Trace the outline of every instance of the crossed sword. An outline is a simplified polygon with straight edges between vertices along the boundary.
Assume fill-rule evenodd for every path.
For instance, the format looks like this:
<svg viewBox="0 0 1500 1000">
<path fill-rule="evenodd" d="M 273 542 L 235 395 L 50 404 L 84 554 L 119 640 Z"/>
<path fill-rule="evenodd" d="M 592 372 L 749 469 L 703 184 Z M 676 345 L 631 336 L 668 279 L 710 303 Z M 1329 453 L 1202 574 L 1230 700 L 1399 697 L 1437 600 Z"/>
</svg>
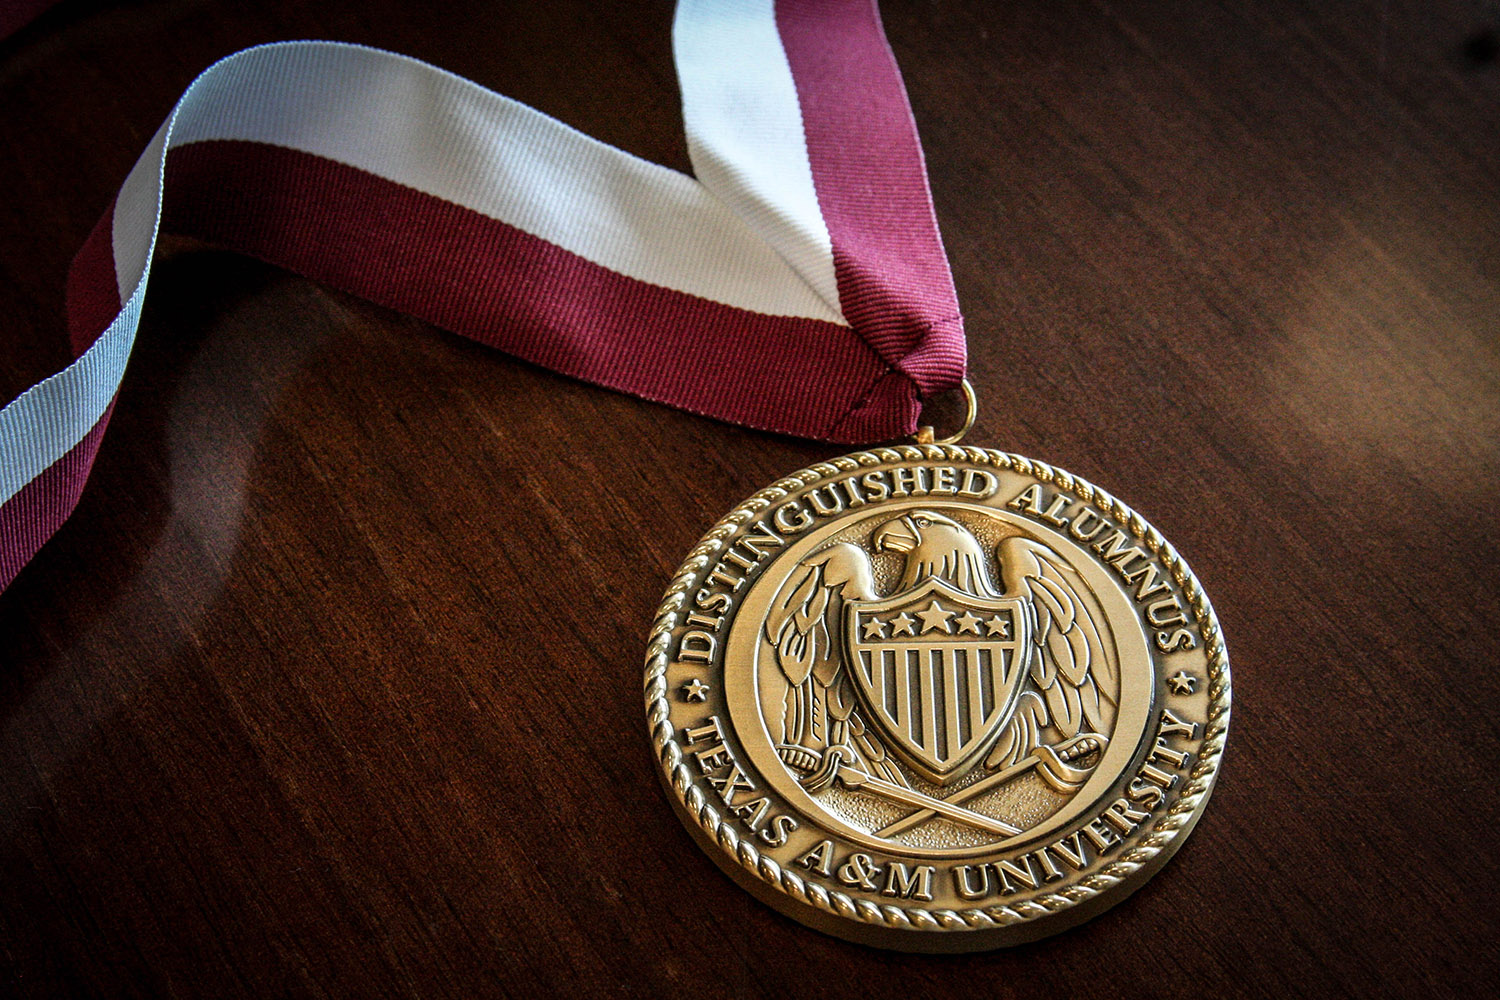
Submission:
<svg viewBox="0 0 1500 1000">
<path fill-rule="evenodd" d="M 967 802 L 1033 769 L 1051 786 L 1062 792 L 1077 791 L 1094 769 L 1075 767 L 1072 763 L 1104 748 L 1108 740 L 1100 734 L 1086 733 L 1052 746 L 1039 746 L 1026 758 L 961 789 L 945 799 L 936 798 L 872 775 L 847 761 L 842 747 L 831 747 L 803 782 L 809 791 L 816 792 L 828 787 L 836 779 L 848 789 L 865 791 L 905 805 L 914 806 L 917 810 L 875 832 L 876 837 L 888 838 L 909 830 L 938 816 L 995 834 L 1014 837 L 1023 831 L 1010 824 L 963 807 L 962 803 Z"/>
</svg>

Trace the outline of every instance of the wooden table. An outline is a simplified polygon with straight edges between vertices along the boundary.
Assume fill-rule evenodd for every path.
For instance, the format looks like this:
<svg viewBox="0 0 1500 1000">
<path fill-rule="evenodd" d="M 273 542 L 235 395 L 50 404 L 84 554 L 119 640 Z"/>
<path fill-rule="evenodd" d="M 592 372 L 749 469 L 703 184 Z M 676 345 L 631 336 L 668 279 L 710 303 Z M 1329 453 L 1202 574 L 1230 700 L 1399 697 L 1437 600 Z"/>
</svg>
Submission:
<svg viewBox="0 0 1500 1000">
<path fill-rule="evenodd" d="M 735 888 L 690 841 L 657 785 L 642 714 L 640 670 L 645 632 L 668 575 L 702 531 L 748 492 L 835 449 L 731 427 L 570 381 L 255 261 L 176 242 L 158 262 L 138 348 L 93 478 L 76 515 L 0 599 L 0 993 L 24 996 L 1061 996 L 1474 995 L 1497 980 L 1497 630 L 1500 626 L 1500 83 L 1494 6 L 1421 0 L 1381 4 L 940 2 L 889 2 L 885 15 L 925 142 L 936 205 L 966 315 L 982 414 L 971 440 L 1044 458 L 1106 486 L 1149 516 L 1187 555 L 1216 603 L 1232 651 L 1237 704 L 1220 787 L 1190 844 L 1142 892 L 1080 930 L 1009 952 L 946 959 L 880 953 L 806 931 Z M 66 363 L 60 306 L 67 263 L 179 92 L 217 56 L 266 40 L 326 36 L 398 50 L 439 64 L 651 160 L 687 170 L 669 43 L 670 6 L 658 3 L 67 3 L 0 45 L 1 398 Z"/>
</svg>

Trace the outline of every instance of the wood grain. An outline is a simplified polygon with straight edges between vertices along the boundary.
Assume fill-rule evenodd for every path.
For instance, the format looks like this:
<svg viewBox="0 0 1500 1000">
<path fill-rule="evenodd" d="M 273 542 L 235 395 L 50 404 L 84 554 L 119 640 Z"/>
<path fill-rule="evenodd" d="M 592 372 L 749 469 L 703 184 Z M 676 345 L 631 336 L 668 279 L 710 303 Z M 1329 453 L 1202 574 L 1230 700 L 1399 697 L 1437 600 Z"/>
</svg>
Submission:
<svg viewBox="0 0 1500 1000">
<path fill-rule="evenodd" d="M 887 28 L 910 89 L 969 332 L 982 413 L 971 440 L 1036 456 L 1100 483 L 1146 514 L 1186 554 L 1216 603 L 1235 663 L 1236 710 L 1219 790 L 1190 843 L 1143 891 L 1082 929 L 1010 952 L 947 959 L 883 954 L 805 931 L 739 891 L 694 846 L 657 787 L 641 712 L 640 663 L 648 621 L 671 570 L 702 531 L 746 494 L 831 450 L 730 427 L 566 380 L 268 266 L 200 246 L 169 244 L 153 281 L 140 343 L 93 478 L 76 515 L 0 599 L 0 993 L 19 996 L 1026 996 L 1472 996 L 1500 978 L 1495 907 L 1500 626 L 1500 160 L 1496 9 L 1475 2 L 989 3 L 887 3 Z M 686 169 L 664 4 L 601 3 L 65 3 L 1 45 L 0 392 L 6 399 L 66 361 L 60 302 L 68 261 L 182 88 L 215 57 L 269 39 L 324 36 L 392 48 L 445 66 L 646 158 Z"/>
</svg>

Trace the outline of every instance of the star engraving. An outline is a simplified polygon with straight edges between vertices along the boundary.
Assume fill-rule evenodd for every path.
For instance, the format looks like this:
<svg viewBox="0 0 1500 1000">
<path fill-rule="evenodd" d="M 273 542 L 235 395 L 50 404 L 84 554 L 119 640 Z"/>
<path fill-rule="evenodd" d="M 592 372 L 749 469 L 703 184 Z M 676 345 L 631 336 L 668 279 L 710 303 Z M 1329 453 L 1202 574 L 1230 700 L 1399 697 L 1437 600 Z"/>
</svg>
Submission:
<svg viewBox="0 0 1500 1000">
<path fill-rule="evenodd" d="M 934 598 L 926 610 L 918 612 L 918 616 L 922 621 L 922 633 L 933 631 L 940 631 L 945 634 L 952 634 L 948 622 L 953 616 L 953 612 L 943 609 Z"/>
<path fill-rule="evenodd" d="M 682 686 L 683 699 L 689 702 L 702 702 L 706 701 L 710 686 L 696 678 Z"/>
<path fill-rule="evenodd" d="M 871 616 L 864 624 L 863 629 L 863 638 L 868 640 L 874 638 L 886 638 L 885 628 L 887 624 L 876 617 Z"/>
<path fill-rule="evenodd" d="M 988 636 L 996 636 L 1007 639 L 1010 638 L 1010 621 L 998 614 L 985 621 Z"/>
<path fill-rule="evenodd" d="M 980 635 L 981 631 L 980 626 L 983 620 L 974 614 L 972 610 L 967 610 L 965 614 L 955 619 L 955 623 L 958 627 L 958 632 L 969 632 L 975 635 Z"/>
<path fill-rule="evenodd" d="M 903 612 L 902 614 L 890 620 L 890 624 L 892 627 L 892 636 L 903 635 L 915 635 L 915 619 Z"/>
<path fill-rule="evenodd" d="M 1181 695 L 1193 694 L 1199 679 L 1183 670 L 1179 671 L 1167 679 L 1167 683 L 1172 690 L 1174 694 Z"/>
</svg>

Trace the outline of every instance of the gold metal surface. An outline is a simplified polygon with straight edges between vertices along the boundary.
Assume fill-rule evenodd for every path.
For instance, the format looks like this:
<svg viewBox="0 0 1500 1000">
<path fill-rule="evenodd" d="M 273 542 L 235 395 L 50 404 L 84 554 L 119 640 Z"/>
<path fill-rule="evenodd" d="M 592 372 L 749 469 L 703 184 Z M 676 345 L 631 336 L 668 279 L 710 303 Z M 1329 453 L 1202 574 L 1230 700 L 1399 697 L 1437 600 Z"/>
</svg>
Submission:
<svg viewBox="0 0 1500 1000">
<path fill-rule="evenodd" d="M 823 462 L 757 493 L 719 523 L 692 552 L 671 583 L 651 636 L 646 673 L 648 719 L 666 783 L 681 818 L 717 863 L 760 898 L 807 925 L 853 940 L 906 950 L 967 951 L 1019 943 L 1061 930 L 1119 901 L 1165 862 L 1197 820 L 1212 788 L 1228 727 L 1229 663 L 1211 606 L 1186 564 L 1141 517 L 1092 485 L 1041 463 L 989 450 L 932 444 L 881 449 Z"/>
</svg>

